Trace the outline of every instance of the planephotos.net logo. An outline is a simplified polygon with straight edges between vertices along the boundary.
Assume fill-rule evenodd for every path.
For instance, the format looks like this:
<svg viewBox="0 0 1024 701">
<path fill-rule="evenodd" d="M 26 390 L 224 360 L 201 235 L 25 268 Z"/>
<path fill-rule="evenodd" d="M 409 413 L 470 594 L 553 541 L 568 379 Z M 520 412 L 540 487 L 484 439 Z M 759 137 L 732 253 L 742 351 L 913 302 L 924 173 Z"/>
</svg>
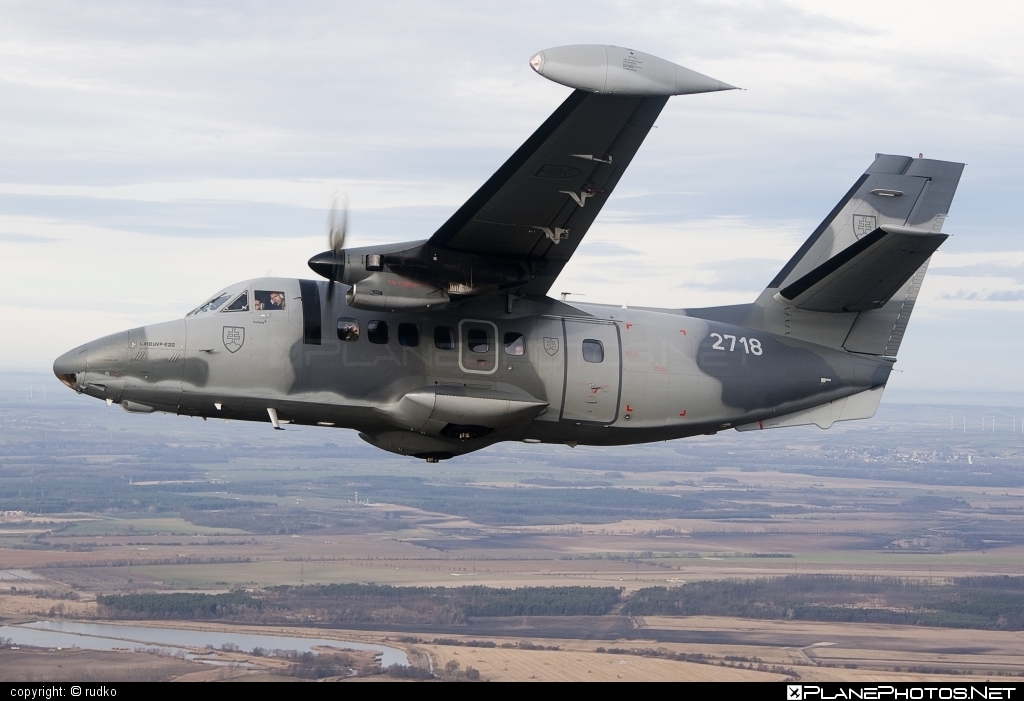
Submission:
<svg viewBox="0 0 1024 701">
<path fill-rule="evenodd" d="M 1016 687 L 1002 687 L 963 685 L 946 685 L 924 686 L 909 685 L 844 686 L 838 685 L 826 687 L 812 685 L 788 684 L 786 692 L 786 701 L 993 701 L 1013 701 Z"/>
</svg>

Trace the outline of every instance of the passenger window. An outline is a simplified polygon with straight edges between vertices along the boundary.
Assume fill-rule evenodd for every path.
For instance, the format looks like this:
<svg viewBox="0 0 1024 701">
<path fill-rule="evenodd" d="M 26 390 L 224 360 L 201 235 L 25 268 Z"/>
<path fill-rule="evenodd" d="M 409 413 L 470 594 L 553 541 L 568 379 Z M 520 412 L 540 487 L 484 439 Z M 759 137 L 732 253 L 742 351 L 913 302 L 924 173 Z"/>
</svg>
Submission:
<svg viewBox="0 0 1024 701">
<path fill-rule="evenodd" d="M 435 348 L 442 350 L 454 350 L 455 346 L 455 333 L 453 327 L 441 326 L 437 326 L 434 330 L 434 340 Z"/>
<path fill-rule="evenodd" d="M 229 297 L 229 294 L 225 293 L 217 296 L 185 315 L 189 317 L 218 309 Z"/>
<path fill-rule="evenodd" d="M 352 318 L 339 318 L 337 322 L 337 333 L 339 340 L 347 342 L 353 342 L 358 341 L 359 335 L 359 324 L 357 320 Z"/>
<path fill-rule="evenodd" d="M 398 338 L 400 346 L 415 347 L 419 346 L 419 329 L 415 324 L 407 323 L 400 323 L 398 327 Z"/>
<path fill-rule="evenodd" d="M 487 353 L 489 350 L 489 342 L 487 330 L 479 328 L 468 328 L 467 342 L 469 351 L 475 353 Z"/>
<path fill-rule="evenodd" d="M 370 320 L 367 325 L 367 337 L 370 343 L 379 344 L 386 344 L 389 339 L 389 326 L 386 321 L 378 320 Z"/>
<path fill-rule="evenodd" d="M 236 312 L 249 311 L 248 296 L 247 290 L 237 297 L 222 311 L 227 312 Z"/>
<path fill-rule="evenodd" d="M 592 363 L 601 363 L 604 359 L 604 349 L 601 341 L 592 339 L 587 339 L 583 341 L 582 348 L 584 361 Z"/>
<path fill-rule="evenodd" d="M 281 310 L 285 309 L 285 293 L 282 291 L 274 291 L 254 290 L 254 310 Z"/>
<path fill-rule="evenodd" d="M 515 332 L 506 332 L 504 335 L 504 345 L 505 353 L 510 356 L 521 356 L 525 355 L 525 339 L 523 334 Z"/>
</svg>

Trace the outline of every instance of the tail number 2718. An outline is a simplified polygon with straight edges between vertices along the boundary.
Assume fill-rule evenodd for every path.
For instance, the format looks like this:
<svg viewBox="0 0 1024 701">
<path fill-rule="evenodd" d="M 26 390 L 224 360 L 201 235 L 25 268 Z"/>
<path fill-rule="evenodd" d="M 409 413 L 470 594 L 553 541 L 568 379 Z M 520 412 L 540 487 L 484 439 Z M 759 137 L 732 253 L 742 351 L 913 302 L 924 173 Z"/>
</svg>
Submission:
<svg viewBox="0 0 1024 701">
<path fill-rule="evenodd" d="M 744 351 L 749 354 L 760 356 L 763 352 L 761 343 L 758 339 L 742 337 L 738 339 L 733 335 L 722 335 L 717 333 L 713 333 L 709 335 L 717 340 L 712 347 L 715 350 L 735 352 L 737 343 L 742 344 Z M 729 343 L 728 348 L 722 343 Z"/>
</svg>

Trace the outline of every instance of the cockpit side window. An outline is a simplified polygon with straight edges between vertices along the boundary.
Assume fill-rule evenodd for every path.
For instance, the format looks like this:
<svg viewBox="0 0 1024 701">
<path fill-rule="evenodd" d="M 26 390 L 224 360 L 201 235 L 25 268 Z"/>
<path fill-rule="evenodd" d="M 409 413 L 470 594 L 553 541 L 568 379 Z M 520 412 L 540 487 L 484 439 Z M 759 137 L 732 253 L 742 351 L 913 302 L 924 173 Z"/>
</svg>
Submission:
<svg viewBox="0 0 1024 701">
<path fill-rule="evenodd" d="M 285 310 L 285 293 L 281 291 L 254 290 L 254 308 L 257 310 Z"/>
<path fill-rule="evenodd" d="M 228 306 L 224 308 L 223 312 L 234 312 L 249 311 L 248 291 L 245 291 L 233 300 Z"/>
<path fill-rule="evenodd" d="M 187 314 L 186 316 L 189 317 L 218 309 L 231 295 L 227 293 L 223 293 L 216 296 Z"/>
</svg>

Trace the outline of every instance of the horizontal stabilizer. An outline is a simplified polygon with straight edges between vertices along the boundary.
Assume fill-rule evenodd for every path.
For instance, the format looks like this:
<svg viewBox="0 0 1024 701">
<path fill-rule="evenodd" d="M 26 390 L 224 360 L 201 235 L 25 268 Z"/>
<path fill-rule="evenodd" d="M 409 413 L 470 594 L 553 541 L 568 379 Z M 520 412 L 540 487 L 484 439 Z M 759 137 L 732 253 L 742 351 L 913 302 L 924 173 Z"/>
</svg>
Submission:
<svg viewBox="0 0 1024 701">
<path fill-rule="evenodd" d="M 873 230 L 834 256 L 779 291 L 775 297 L 778 301 L 809 311 L 828 312 L 855 312 L 877 309 L 885 305 L 907 282 L 949 235 L 904 226 L 884 225 Z"/>
</svg>

